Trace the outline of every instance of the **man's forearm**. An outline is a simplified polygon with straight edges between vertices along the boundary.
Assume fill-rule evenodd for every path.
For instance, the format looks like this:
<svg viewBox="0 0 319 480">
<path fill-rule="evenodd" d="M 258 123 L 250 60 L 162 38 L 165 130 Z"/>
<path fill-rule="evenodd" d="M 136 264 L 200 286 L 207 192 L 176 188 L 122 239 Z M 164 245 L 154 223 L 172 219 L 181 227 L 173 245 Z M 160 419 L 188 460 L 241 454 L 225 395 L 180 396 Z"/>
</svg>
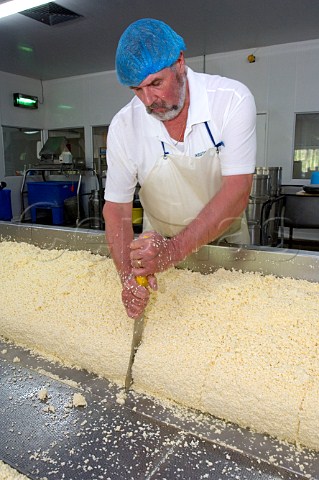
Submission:
<svg viewBox="0 0 319 480">
<path fill-rule="evenodd" d="M 106 241 L 113 260 L 122 282 L 131 274 L 130 249 L 130 244 L 134 237 L 134 234 L 132 224 L 132 204 L 118 204 L 111 202 L 106 202 L 104 206 L 103 213 L 105 220 Z"/>
<path fill-rule="evenodd" d="M 172 264 L 177 264 L 202 246 L 208 244 L 221 236 L 230 226 L 236 218 L 240 217 L 247 205 L 251 188 L 252 175 L 240 175 L 225 178 L 221 189 L 207 205 L 202 210 L 196 218 L 182 231 L 170 240 L 169 248 L 171 251 Z"/>
</svg>

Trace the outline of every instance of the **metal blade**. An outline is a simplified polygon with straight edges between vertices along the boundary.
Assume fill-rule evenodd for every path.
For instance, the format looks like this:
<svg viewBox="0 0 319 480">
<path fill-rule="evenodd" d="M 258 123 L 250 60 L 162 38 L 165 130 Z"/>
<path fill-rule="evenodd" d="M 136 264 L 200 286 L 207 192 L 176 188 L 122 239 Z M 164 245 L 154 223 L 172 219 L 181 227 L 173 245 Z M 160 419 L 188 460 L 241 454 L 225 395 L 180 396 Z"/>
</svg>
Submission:
<svg viewBox="0 0 319 480">
<path fill-rule="evenodd" d="M 143 333 L 144 325 L 144 315 L 141 315 L 140 317 L 134 320 L 133 331 L 133 337 L 131 347 L 131 351 L 129 363 L 125 381 L 125 390 L 128 391 L 132 383 L 132 368 L 136 352 L 141 342 Z"/>
</svg>

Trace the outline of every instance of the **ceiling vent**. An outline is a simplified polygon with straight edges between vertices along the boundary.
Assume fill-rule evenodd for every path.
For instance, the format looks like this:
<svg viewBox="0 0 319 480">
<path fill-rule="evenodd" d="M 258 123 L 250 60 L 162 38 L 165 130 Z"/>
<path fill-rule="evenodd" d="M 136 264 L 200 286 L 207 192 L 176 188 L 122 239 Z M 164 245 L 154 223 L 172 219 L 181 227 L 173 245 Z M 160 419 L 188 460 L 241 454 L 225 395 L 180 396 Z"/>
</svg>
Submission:
<svg viewBox="0 0 319 480">
<path fill-rule="evenodd" d="M 51 26 L 69 21 L 74 20 L 82 16 L 70 10 L 53 2 L 49 2 L 49 3 L 42 5 L 22 11 L 21 14 L 45 24 Z"/>
</svg>

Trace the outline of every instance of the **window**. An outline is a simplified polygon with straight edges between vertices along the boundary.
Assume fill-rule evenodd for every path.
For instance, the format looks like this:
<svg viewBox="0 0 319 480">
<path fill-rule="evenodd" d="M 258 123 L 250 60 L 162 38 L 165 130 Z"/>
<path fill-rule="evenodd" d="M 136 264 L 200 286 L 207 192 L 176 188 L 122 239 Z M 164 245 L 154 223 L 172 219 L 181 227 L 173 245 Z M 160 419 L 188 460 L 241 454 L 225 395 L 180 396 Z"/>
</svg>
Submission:
<svg viewBox="0 0 319 480">
<path fill-rule="evenodd" d="M 18 127 L 2 126 L 3 134 L 4 155 L 5 163 L 5 175 L 7 176 L 22 175 L 24 170 L 39 162 L 37 155 L 38 143 L 41 142 L 41 129 L 21 128 Z"/>
<path fill-rule="evenodd" d="M 48 133 L 49 138 L 52 137 L 65 137 L 67 144 L 68 149 L 71 153 L 76 167 L 81 167 L 85 166 L 85 151 L 84 128 L 82 127 L 79 128 L 76 127 L 72 128 L 66 128 L 55 130 L 49 130 Z"/>
<path fill-rule="evenodd" d="M 314 171 L 319 170 L 319 113 L 304 113 L 300 114 L 296 114 L 295 129 L 294 157 L 293 166 L 293 179 L 309 179 Z"/>
</svg>

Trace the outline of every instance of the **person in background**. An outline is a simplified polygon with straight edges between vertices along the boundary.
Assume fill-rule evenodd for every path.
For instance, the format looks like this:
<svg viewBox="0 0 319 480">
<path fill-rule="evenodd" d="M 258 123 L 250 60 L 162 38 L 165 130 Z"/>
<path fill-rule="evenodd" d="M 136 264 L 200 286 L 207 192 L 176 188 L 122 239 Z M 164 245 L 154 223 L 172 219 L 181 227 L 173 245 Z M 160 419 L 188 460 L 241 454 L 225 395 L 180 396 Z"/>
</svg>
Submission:
<svg viewBox="0 0 319 480">
<path fill-rule="evenodd" d="M 134 319 L 142 314 L 149 300 L 150 290 L 136 283 L 136 276 L 146 276 L 152 290 L 157 288 L 155 274 L 177 264 L 202 246 L 215 241 L 236 244 L 249 244 L 249 235 L 244 213 L 248 202 L 255 165 L 256 149 L 256 109 L 254 99 L 247 87 L 237 81 L 219 76 L 195 72 L 185 64 L 184 52 L 186 48 L 183 38 L 161 20 L 145 18 L 130 24 L 120 38 L 116 53 L 116 71 L 120 83 L 130 88 L 135 95 L 131 101 L 114 116 L 108 132 L 108 166 L 103 214 L 105 219 L 107 243 L 122 283 L 122 300 L 128 315 Z M 144 211 L 144 232 L 135 241 L 132 225 L 132 202 L 137 184 L 140 185 L 139 195 Z"/>
</svg>

